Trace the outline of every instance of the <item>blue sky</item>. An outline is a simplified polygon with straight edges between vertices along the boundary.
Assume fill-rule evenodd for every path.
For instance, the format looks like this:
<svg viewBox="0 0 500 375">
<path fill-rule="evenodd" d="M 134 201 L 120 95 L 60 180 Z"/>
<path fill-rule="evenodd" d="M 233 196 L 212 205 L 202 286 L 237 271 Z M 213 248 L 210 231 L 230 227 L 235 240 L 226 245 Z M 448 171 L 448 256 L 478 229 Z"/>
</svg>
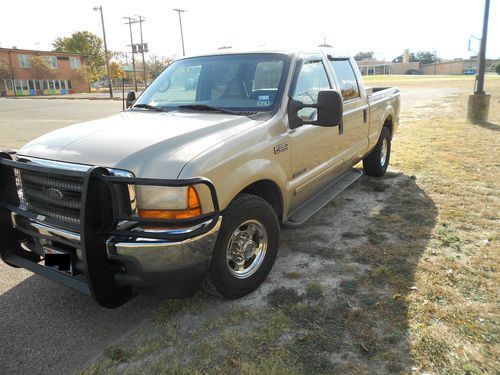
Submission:
<svg viewBox="0 0 500 375">
<path fill-rule="evenodd" d="M 247 1 L 155 0 L 140 1 L 116 0 L 44 1 L 27 0 L 20 2 L 9 1 L 2 5 L 2 18 L 0 24 L 0 46 L 36 49 L 51 49 L 51 43 L 56 37 L 68 35 L 77 30 L 87 30 L 102 35 L 99 13 L 92 10 L 95 5 L 103 5 L 109 49 L 117 51 L 128 51 L 129 37 L 128 28 L 121 17 L 139 14 L 147 18 L 143 25 L 144 41 L 149 43 L 150 51 L 160 55 L 173 56 L 182 54 L 177 13 L 171 8 L 181 8 L 187 10 L 183 15 L 183 22 L 186 51 L 188 55 L 212 51 L 221 46 L 231 46 L 244 49 L 260 46 L 287 48 L 316 46 L 326 40 L 340 54 L 354 54 L 359 51 L 374 51 L 378 58 L 392 59 L 407 48 L 414 52 L 421 50 L 436 51 L 442 58 L 468 57 L 467 45 L 470 35 L 481 36 L 484 0 L 426 0 L 412 1 L 402 0 L 296 1 L 276 2 L 256 0 Z M 500 9 L 499 0 L 491 0 L 490 23 L 487 57 L 500 59 Z M 139 40 L 139 31 L 137 26 L 134 30 L 135 39 Z"/>
</svg>

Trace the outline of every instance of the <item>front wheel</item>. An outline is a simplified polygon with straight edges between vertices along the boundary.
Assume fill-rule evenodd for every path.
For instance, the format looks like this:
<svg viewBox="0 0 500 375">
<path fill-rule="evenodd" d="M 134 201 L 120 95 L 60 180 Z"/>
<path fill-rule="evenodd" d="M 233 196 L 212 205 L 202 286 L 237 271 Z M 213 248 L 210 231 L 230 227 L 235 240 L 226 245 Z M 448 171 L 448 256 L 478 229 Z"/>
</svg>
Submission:
<svg viewBox="0 0 500 375">
<path fill-rule="evenodd" d="M 279 223 L 276 213 L 268 202 L 259 197 L 248 194 L 240 194 L 223 213 L 223 222 L 215 246 L 212 260 L 208 276 L 218 292 L 225 297 L 233 299 L 242 297 L 259 287 L 266 278 L 273 266 L 277 253 L 279 242 Z"/>
<path fill-rule="evenodd" d="M 384 175 L 388 167 L 389 163 L 391 148 L 391 137 L 389 129 L 387 127 L 383 127 L 377 144 L 370 154 L 363 159 L 363 168 L 365 173 L 370 176 L 376 177 L 380 177 Z"/>
</svg>

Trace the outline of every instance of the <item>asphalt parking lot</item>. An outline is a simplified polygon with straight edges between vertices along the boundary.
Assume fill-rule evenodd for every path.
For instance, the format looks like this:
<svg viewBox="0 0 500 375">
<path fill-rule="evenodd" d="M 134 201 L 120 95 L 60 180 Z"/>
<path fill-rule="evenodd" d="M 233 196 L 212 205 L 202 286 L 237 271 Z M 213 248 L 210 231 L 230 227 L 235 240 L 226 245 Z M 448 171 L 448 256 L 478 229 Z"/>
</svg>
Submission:
<svg viewBox="0 0 500 375">
<path fill-rule="evenodd" d="M 152 298 L 138 297 L 123 307 L 113 310 L 108 310 L 100 307 L 89 298 L 70 289 L 47 280 L 28 271 L 12 268 L 0 262 L 0 374 L 41 373 L 71 373 L 78 370 L 82 364 L 101 353 L 102 349 L 117 339 L 138 327 L 144 319 L 150 315 L 158 301 Z M 108 116 L 121 110 L 122 104 L 118 101 L 63 100 L 0 99 L 0 149 L 17 149 L 28 141 L 52 130 L 75 123 Z"/>
</svg>

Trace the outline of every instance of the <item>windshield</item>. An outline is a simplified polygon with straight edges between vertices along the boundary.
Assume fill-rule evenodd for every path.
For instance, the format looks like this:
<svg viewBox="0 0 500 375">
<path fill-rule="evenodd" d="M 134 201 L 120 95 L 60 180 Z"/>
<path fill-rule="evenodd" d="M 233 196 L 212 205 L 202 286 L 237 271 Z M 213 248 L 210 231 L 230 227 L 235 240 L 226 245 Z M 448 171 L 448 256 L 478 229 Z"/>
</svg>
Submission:
<svg viewBox="0 0 500 375">
<path fill-rule="evenodd" d="M 276 104 L 280 99 L 289 59 L 286 55 L 269 53 L 261 54 L 246 54 L 224 55 L 189 58 L 177 61 L 168 67 L 144 92 L 138 99 L 135 104 L 138 108 L 152 106 L 164 110 L 173 109 L 181 107 L 195 109 L 207 108 L 254 112 L 265 111 L 273 111 Z"/>
</svg>

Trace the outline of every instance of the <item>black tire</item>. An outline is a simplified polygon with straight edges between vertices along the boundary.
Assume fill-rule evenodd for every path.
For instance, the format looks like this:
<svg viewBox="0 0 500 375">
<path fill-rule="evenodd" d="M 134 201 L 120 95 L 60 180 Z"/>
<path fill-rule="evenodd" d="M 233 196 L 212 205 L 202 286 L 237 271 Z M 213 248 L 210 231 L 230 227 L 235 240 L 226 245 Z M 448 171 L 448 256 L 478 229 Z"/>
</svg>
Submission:
<svg viewBox="0 0 500 375">
<path fill-rule="evenodd" d="M 370 154 L 363 159 L 363 167 L 365 174 L 375 177 L 380 177 L 385 174 L 389 164 L 390 155 L 391 151 L 391 137 L 389 129 L 387 127 L 383 127 L 377 144 Z M 382 153 L 384 141 L 385 139 L 386 145 L 386 154 L 384 162 L 382 162 Z"/>
<path fill-rule="evenodd" d="M 242 297 L 258 288 L 266 278 L 272 268 L 278 251 L 280 228 L 277 216 L 271 205 L 263 199 L 254 195 L 248 194 L 240 194 L 229 206 L 223 213 L 222 225 L 215 245 L 207 282 L 208 286 L 213 285 L 219 294 L 227 298 L 234 299 Z M 228 246 L 232 236 L 236 229 L 249 220 L 257 220 L 265 229 L 267 237 L 267 248 L 259 266 L 255 267 L 254 273 L 245 278 L 238 278 L 231 273 L 229 264 L 227 257 Z"/>
</svg>

